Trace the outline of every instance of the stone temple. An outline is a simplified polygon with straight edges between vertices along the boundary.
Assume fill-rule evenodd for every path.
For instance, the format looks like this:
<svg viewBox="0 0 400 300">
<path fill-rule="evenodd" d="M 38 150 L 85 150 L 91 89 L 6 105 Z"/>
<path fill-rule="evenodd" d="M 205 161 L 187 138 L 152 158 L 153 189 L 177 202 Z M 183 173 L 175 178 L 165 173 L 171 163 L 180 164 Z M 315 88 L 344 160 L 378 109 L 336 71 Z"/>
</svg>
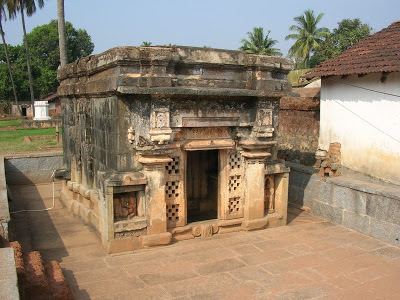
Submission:
<svg viewBox="0 0 400 300">
<path fill-rule="evenodd" d="M 286 77 L 292 66 L 291 62 L 283 58 L 247 54 L 237 51 L 187 47 L 122 47 L 109 50 L 101 54 L 83 58 L 59 70 L 60 86 L 58 92 L 62 100 L 64 159 L 67 170 L 61 196 L 62 201 L 72 213 L 79 216 L 98 231 L 104 246 L 109 252 L 126 251 L 149 246 L 168 244 L 175 241 L 241 230 L 252 230 L 285 225 L 287 217 L 288 168 L 276 158 L 277 150 L 276 134 L 278 122 L 279 99 L 291 91 Z"/>
</svg>

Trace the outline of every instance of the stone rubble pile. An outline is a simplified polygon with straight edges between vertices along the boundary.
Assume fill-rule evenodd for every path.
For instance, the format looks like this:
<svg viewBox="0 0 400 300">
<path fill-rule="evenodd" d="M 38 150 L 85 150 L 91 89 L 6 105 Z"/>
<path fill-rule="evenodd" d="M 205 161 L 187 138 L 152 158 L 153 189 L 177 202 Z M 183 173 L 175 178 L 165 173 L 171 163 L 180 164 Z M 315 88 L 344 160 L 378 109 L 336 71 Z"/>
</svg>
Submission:
<svg viewBox="0 0 400 300">
<path fill-rule="evenodd" d="M 341 143 L 330 143 L 328 151 L 324 150 L 318 150 L 316 153 L 316 161 L 315 168 L 319 170 L 319 175 L 322 177 L 332 177 L 341 175 Z"/>
<path fill-rule="evenodd" d="M 58 262 L 56 261 L 44 262 L 39 251 L 32 251 L 25 253 L 23 251 L 21 245 L 18 241 L 8 243 L 14 250 L 14 255 L 17 273 L 19 290 L 21 299 L 31 299 L 35 300 L 42 299 L 68 300 L 72 300 L 72 294 Z"/>
</svg>

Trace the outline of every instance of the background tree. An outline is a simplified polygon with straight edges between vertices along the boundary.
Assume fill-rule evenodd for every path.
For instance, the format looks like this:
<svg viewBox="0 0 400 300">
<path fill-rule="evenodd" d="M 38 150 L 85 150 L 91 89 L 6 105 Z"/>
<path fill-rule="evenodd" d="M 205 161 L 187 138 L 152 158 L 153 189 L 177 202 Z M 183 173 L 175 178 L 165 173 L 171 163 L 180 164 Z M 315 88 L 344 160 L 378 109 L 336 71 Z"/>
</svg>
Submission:
<svg viewBox="0 0 400 300">
<path fill-rule="evenodd" d="M 141 46 L 145 47 L 149 47 L 153 44 L 151 42 L 147 41 L 143 41 L 141 45 Z"/>
<path fill-rule="evenodd" d="M 54 20 L 47 24 L 35 27 L 31 32 L 27 34 L 27 40 L 30 46 L 30 52 L 32 56 L 32 71 L 34 82 L 34 91 L 36 95 L 44 96 L 48 94 L 56 91 L 58 85 L 57 76 L 57 70 L 60 64 L 58 34 L 58 22 Z M 66 22 L 66 26 L 67 52 L 69 61 L 73 61 L 81 57 L 90 55 L 93 51 L 94 47 L 90 37 L 86 31 L 81 29 L 75 29 L 70 22 Z M 14 67 L 14 76 L 17 89 L 19 92 L 20 99 L 28 99 L 30 94 L 29 91 L 29 82 L 27 79 L 27 72 L 26 59 L 24 49 L 20 44 L 16 46 L 9 46 L 10 52 L 10 60 Z M 12 95 L 9 85 L 9 80 L 6 73 L 6 69 L 0 63 L 0 98 L 9 99 Z M 0 47 L 0 60 L 4 59 L 4 47 Z"/>
<path fill-rule="evenodd" d="M 20 12 L 21 16 L 22 25 L 24 38 L 24 45 L 26 53 L 26 58 L 28 77 L 29 81 L 30 95 L 33 108 L 34 106 L 34 100 L 35 102 L 33 83 L 32 71 L 30 58 L 29 45 L 26 38 L 27 33 L 25 23 L 25 12 L 28 16 L 32 16 L 36 11 L 36 2 L 40 9 L 44 6 L 44 0 L 8 0 L 7 3 L 10 17 L 15 18 L 18 12 Z"/>
<path fill-rule="evenodd" d="M 66 34 L 65 23 L 64 4 L 64 0 L 57 0 L 57 16 L 58 26 L 59 42 L 60 62 L 61 67 L 65 66 L 68 62 L 66 46 Z"/>
<path fill-rule="evenodd" d="M 249 39 L 242 39 L 241 44 L 240 50 L 244 51 L 244 52 L 252 54 L 273 55 L 282 55 L 279 49 L 273 47 L 277 44 L 277 41 L 269 37 L 270 31 L 264 34 L 264 29 L 260 27 L 255 27 L 252 31 L 247 33 Z"/>
<path fill-rule="evenodd" d="M 289 50 L 289 55 L 294 58 L 296 62 L 297 68 L 305 68 L 309 67 L 309 61 L 311 56 L 320 46 L 323 41 L 329 34 L 329 29 L 324 27 L 320 28 L 318 26 L 323 16 L 322 12 L 316 16 L 312 10 L 306 10 L 303 15 L 294 18 L 295 24 L 289 27 L 289 30 L 294 32 L 286 36 L 286 40 L 292 39 L 296 41 Z"/>
<path fill-rule="evenodd" d="M 310 61 L 310 66 L 313 67 L 317 65 L 326 60 L 334 58 L 340 55 L 344 51 L 350 48 L 357 43 L 371 34 L 372 29 L 369 25 L 364 23 L 359 19 L 345 19 L 338 23 L 338 27 L 334 29 L 330 35 L 322 42 L 320 46 L 315 52 Z"/>
<path fill-rule="evenodd" d="M 6 16 L 4 7 L 6 3 L 5 4 L 6 0 L 0 0 L 0 32 L 2 39 L 4 51 L 5 60 L 6 62 L 9 75 L 9 77 L 12 89 L 15 103 L 18 108 L 18 110 L 20 115 L 22 114 L 19 106 L 18 105 L 18 96 L 16 90 L 13 74 L 9 57 L 8 48 L 5 38 L 5 34 L 3 28 L 2 23 L 6 18 Z"/>
</svg>

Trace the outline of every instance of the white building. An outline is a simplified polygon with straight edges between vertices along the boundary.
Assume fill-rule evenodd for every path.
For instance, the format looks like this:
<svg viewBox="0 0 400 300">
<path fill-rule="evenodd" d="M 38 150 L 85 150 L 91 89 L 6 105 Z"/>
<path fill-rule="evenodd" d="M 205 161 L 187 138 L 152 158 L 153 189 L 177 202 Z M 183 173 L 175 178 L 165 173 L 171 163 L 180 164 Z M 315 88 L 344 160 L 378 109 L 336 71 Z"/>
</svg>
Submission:
<svg viewBox="0 0 400 300">
<path fill-rule="evenodd" d="M 390 26 L 362 41 L 336 58 L 325 62 L 313 70 L 307 77 L 321 76 L 322 80 L 321 90 L 320 127 L 319 147 L 324 150 L 328 150 L 329 144 L 335 142 L 341 143 L 342 165 L 351 169 L 398 184 L 400 184 L 400 22 L 395 22 Z"/>
</svg>

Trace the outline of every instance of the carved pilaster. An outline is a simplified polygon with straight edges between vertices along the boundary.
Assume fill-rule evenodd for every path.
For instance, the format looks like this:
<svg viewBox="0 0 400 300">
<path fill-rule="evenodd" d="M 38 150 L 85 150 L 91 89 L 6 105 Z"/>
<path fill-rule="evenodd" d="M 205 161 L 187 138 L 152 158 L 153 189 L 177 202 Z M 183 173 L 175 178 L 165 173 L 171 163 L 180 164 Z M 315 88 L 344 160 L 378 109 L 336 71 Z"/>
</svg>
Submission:
<svg viewBox="0 0 400 300">
<path fill-rule="evenodd" d="M 166 205 L 165 196 L 165 165 L 173 160 L 171 158 L 164 156 L 141 156 L 138 161 L 144 166 L 143 173 L 146 175 L 148 182 L 146 190 L 146 196 L 148 199 L 149 206 L 147 219 L 149 223 L 148 234 L 155 234 L 162 233 L 167 231 Z"/>
</svg>

